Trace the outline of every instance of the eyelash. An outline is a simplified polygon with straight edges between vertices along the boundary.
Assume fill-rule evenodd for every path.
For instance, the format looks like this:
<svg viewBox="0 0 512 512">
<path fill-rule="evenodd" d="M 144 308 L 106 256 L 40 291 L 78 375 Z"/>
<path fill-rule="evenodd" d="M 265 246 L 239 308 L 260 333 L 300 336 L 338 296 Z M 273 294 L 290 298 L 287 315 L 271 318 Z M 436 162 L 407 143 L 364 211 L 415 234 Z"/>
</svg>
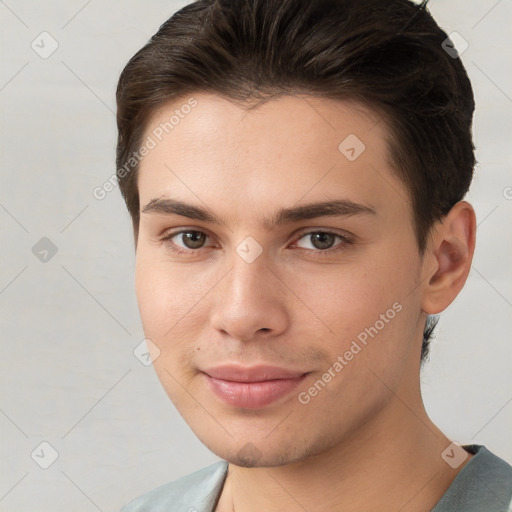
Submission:
<svg viewBox="0 0 512 512">
<path fill-rule="evenodd" d="M 319 229 L 301 232 L 297 236 L 295 243 L 308 235 L 317 234 L 325 234 L 332 235 L 338 238 L 342 242 L 326 250 L 319 249 L 310 249 L 298 248 L 301 250 L 321 256 L 329 256 L 336 252 L 340 251 L 346 248 L 346 246 L 353 245 L 354 241 L 348 237 L 332 231 L 326 230 L 317 230 Z M 194 229 L 183 229 L 176 231 L 168 232 L 161 237 L 161 242 L 165 245 L 172 251 L 178 254 L 183 254 L 190 255 L 205 248 L 201 247 L 197 249 L 184 249 L 171 242 L 171 239 L 178 235 L 186 233 L 201 233 L 209 237 L 209 235 L 203 231 Z"/>
</svg>

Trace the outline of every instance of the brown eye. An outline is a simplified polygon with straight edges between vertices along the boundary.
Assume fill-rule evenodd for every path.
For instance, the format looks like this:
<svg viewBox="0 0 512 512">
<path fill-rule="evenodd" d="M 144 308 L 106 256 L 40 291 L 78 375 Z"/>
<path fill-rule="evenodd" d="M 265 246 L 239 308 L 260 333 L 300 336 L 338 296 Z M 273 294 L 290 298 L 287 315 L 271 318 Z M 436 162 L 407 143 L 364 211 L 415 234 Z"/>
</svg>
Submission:
<svg viewBox="0 0 512 512">
<path fill-rule="evenodd" d="M 193 251 L 207 247 L 206 243 L 209 235 L 201 231 L 195 230 L 183 230 L 169 233 L 162 237 L 162 242 L 169 248 L 174 251 L 179 253 L 182 252 Z"/>
<path fill-rule="evenodd" d="M 205 242 L 206 238 L 206 234 L 198 231 L 189 231 L 185 232 L 178 233 L 181 237 L 181 240 L 187 249 L 197 249 L 202 247 Z"/>
<path fill-rule="evenodd" d="M 347 241 L 345 238 L 340 235 L 334 233 L 323 231 L 307 232 L 300 238 L 296 245 L 299 247 L 306 249 L 315 249 L 321 251 L 325 251 L 330 249 Z M 309 237 L 309 247 L 299 244 L 303 240 L 307 240 Z M 340 242 L 336 244 L 336 239 L 340 239 Z"/>
<path fill-rule="evenodd" d="M 183 231 L 175 235 L 171 238 L 178 238 L 178 241 L 181 237 L 181 243 L 188 249 L 200 249 L 205 244 L 206 240 L 206 234 L 199 231 Z"/>
</svg>

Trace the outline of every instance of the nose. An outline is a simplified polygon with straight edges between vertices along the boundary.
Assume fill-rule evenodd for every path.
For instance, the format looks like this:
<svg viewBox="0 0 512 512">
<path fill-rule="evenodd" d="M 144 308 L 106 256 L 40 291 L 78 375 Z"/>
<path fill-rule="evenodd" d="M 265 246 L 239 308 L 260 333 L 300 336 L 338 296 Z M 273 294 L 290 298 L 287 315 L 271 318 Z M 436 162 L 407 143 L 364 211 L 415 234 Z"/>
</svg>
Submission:
<svg viewBox="0 0 512 512">
<path fill-rule="evenodd" d="M 240 341 L 249 341 L 259 336 L 273 337 L 285 332 L 289 325 L 289 316 L 286 301 L 286 294 L 274 271 L 267 266 L 267 260 L 263 254 L 250 264 L 235 253 L 231 270 L 216 289 L 214 306 L 210 321 L 213 328 Z"/>
</svg>

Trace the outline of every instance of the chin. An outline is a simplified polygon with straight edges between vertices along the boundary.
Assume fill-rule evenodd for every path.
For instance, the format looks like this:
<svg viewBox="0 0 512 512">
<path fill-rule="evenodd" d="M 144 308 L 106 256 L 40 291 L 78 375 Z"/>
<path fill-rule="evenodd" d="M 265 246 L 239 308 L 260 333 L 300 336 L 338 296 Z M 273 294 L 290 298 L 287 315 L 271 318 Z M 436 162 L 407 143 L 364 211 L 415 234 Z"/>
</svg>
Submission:
<svg viewBox="0 0 512 512">
<path fill-rule="evenodd" d="M 268 439 L 264 439 L 255 441 L 247 440 L 239 440 L 237 441 L 232 438 L 221 443 L 215 442 L 208 442 L 204 439 L 200 439 L 210 451 L 227 462 L 236 466 L 248 468 L 269 467 L 278 467 L 300 462 L 310 457 L 318 454 L 328 448 L 323 440 L 319 440 L 317 443 L 309 444 L 304 440 L 292 443 L 288 436 L 288 442 L 282 439 L 274 439 L 273 443 L 268 442 Z"/>
</svg>

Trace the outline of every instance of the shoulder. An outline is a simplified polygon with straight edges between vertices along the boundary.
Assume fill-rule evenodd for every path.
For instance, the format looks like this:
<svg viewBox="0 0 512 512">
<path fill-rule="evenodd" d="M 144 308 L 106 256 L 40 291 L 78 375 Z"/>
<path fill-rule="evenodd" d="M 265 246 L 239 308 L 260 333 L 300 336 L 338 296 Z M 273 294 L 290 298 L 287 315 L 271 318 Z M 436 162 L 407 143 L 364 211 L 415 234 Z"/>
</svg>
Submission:
<svg viewBox="0 0 512 512">
<path fill-rule="evenodd" d="M 162 485 L 139 497 L 123 507 L 120 512 L 171 512 L 175 511 L 186 512 L 210 512 L 216 502 L 226 478 L 228 463 L 224 461 L 220 461 L 214 464 L 166 484 Z"/>
<path fill-rule="evenodd" d="M 474 455 L 459 473 L 432 512 L 453 512 L 462 510 L 469 512 L 485 510 L 489 512 L 500 512 L 506 509 L 512 501 L 512 466 L 489 450 L 485 446 L 472 444 L 463 446 L 464 449 Z"/>
</svg>

